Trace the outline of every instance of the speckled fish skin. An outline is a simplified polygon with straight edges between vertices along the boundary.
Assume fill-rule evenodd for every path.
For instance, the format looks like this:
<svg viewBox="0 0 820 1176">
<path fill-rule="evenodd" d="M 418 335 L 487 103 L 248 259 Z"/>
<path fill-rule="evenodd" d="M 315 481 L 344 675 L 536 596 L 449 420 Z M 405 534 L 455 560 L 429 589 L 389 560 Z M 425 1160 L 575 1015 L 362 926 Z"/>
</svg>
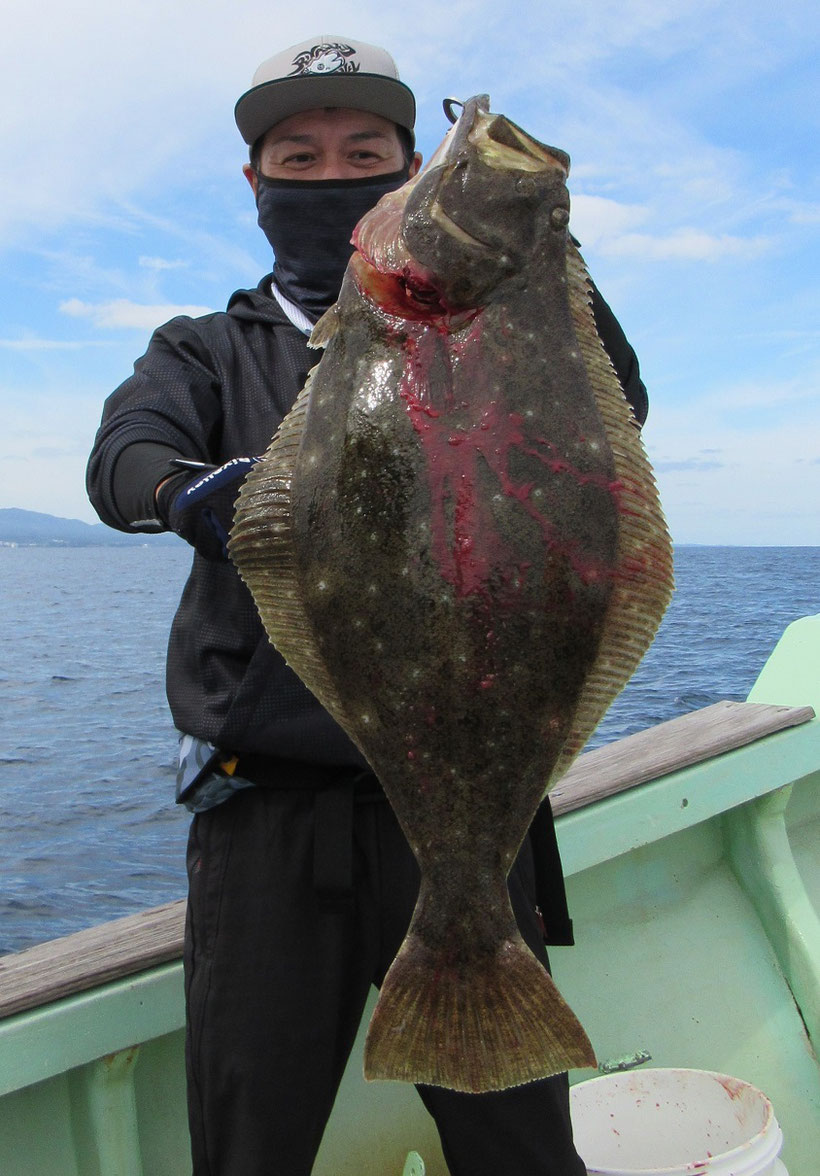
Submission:
<svg viewBox="0 0 820 1176">
<path fill-rule="evenodd" d="M 574 758 L 652 640 L 672 590 L 671 548 L 637 427 L 595 331 L 585 270 L 568 234 L 567 155 L 536 141 L 473 98 L 425 171 L 363 218 L 339 301 L 313 333 L 326 352 L 266 456 L 242 488 L 230 549 L 274 643 L 364 753 L 382 783 L 422 870 L 421 892 L 410 930 L 382 988 L 366 1046 L 365 1074 L 476 1091 L 500 1089 L 595 1061 L 583 1028 L 517 932 L 506 888 L 506 877 L 545 790 Z"/>
</svg>

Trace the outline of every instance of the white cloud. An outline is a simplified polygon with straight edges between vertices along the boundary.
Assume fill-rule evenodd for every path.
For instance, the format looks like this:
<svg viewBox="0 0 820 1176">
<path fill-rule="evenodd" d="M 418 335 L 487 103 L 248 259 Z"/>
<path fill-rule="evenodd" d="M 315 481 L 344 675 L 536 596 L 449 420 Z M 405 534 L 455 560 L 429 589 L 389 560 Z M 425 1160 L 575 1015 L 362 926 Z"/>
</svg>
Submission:
<svg viewBox="0 0 820 1176">
<path fill-rule="evenodd" d="M 60 312 L 71 316 L 90 319 L 95 326 L 106 329 L 128 328 L 133 329 L 152 329 L 179 315 L 195 317 L 211 313 L 212 308 L 193 305 L 182 306 L 169 304 L 161 305 L 144 305 L 124 299 L 118 299 L 93 305 L 74 298 L 61 303 L 59 307 Z"/>
<path fill-rule="evenodd" d="M 772 241 L 762 236 L 746 237 L 729 234 L 712 234 L 697 228 L 681 226 L 668 233 L 635 232 L 636 227 L 659 219 L 658 211 L 649 206 L 625 203 L 606 197 L 578 193 L 572 200 L 572 232 L 582 241 L 582 247 L 597 250 L 601 255 L 639 259 L 649 262 L 670 261 L 716 262 L 726 259 L 750 260 L 759 257 L 772 247 Z"/>
<path fill-rule="evenodd" d="M 681 227 L 666 235 L 655 236 L 648 233 L 625 233 L 601 240 L 599 244 L 600 252 L 613 256 L 635 258 L 656 262 L 676 260 L 699 262 L 714 262 L 726 259 L 749 260 L 759 257 L 771 248 L 772 242 L 764 237 L 747 238 L 728 234 L 714 235 L 689 227 Z"/>
<path fill-rule="evenodd" d="M 158 257 L 139 256 L 138 263 L 140 267 L 156 271 L 167 271 L 185 268 L 190 264 L 186 261 L 182 260 L 170 260 Z"/>
<path fill-rule="evenodd" d="M 572 196 L 571 207 L 571 230 L 584 247 L 595 247 L 600 243 L 620 236 L 625 232 L 645 222 L 650 213 L 646 206 L 625 204 L 610 198 L 580 193 Z"/>
</svg>

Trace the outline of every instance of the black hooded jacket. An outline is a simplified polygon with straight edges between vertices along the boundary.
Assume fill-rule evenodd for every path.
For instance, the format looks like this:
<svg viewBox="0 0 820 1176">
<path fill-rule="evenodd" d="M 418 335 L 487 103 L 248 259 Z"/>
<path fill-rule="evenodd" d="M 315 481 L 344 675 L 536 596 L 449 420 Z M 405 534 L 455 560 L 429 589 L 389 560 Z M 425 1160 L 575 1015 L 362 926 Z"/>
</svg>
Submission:
<svg viewBox="0 0 820 1176">
<path fill-rule="evenodd" d="M 234 457 L 262 454 L 319 356 L 307 348 L 307 339 L 287 318 L 270 292 L 269 275 L 255 289 L 236 292 L 224 313 L 176 318 L 156 331 L 132 375 L 107 399 L 88 467 L 88 494 L 102 521 L 122 531 L 156 531 L 163 528 L 153 506 L 153 491 L 174 455 L 218 466 Z M 365 766 L 360 753 L 269 644 L 250 594 L 231 563 L 207 561 L 196 554 L 170 633 L 167 668 L 167 693 L 176 728 L 214 744 L 227 752 L 253 754 L 317 765 Z M 635 356 L 613 314 L 596 290 L 592 300 L 599 332 L 639 422 L 645 419 L 648 403 Z"/>
</svg>

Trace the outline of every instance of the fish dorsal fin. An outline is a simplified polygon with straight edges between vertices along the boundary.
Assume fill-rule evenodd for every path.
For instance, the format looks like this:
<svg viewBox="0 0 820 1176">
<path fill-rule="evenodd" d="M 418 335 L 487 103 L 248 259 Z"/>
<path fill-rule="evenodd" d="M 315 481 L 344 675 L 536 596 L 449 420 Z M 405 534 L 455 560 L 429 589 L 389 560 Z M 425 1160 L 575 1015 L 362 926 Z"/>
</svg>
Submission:
<svg viewBox="0 0 820 1176">
<path fill-rule="evenodd" d="M 580 695 L 569 734 L 549 781 L 554 784 L 576 757 L 610 705 L 629 680 L 652 641 L 673 592 L 672 548 L 653 476 L 636 421 L 598 334 L 591 302 L 591 285 L 582 256 L 572 243 L 567 245 L 567 270 L 570 304 L 576 333 L 594 398 L 611 446 L 618 486 L 619 522 L 617 561 L 609 605 L 600 641 L 598 657 Z"/>
<path fill-rule="evenodd" d="M 293 540 L 291 487 L 310 405 L 314 367 L 288 415 L 284 419 L 261 461 L 254 466 L 239 494 L 229 545 L 229 553 L 251 593 L 270 640 L 307 687 L 340 724 L 349 730 L 349 720 L 322 658 L 316 634 L 303 604 L 303 593 Z"/>
</svg>

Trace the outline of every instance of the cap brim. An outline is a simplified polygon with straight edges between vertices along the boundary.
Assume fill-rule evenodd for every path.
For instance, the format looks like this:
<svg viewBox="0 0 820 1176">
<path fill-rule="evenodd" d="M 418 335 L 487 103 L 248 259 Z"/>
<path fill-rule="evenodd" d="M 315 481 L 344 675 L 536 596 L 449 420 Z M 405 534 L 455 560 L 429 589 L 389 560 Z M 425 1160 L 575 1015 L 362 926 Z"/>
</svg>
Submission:
<svg viewBox="0 0 820 1176">
<path fill-rule="evenodd" d="M 250 145 L 274 125 L 301 111 L 326 107 L 340 107 L 367 110 L 412 131 L 415 120 L 415 99 L 409 88 L 400 81 L 375 74 L 354 74 L 285 78 L 267 82 L 253 88 L 240 97 L 235 108 L 235 120 L 245 142 Z"/>
</svg>

